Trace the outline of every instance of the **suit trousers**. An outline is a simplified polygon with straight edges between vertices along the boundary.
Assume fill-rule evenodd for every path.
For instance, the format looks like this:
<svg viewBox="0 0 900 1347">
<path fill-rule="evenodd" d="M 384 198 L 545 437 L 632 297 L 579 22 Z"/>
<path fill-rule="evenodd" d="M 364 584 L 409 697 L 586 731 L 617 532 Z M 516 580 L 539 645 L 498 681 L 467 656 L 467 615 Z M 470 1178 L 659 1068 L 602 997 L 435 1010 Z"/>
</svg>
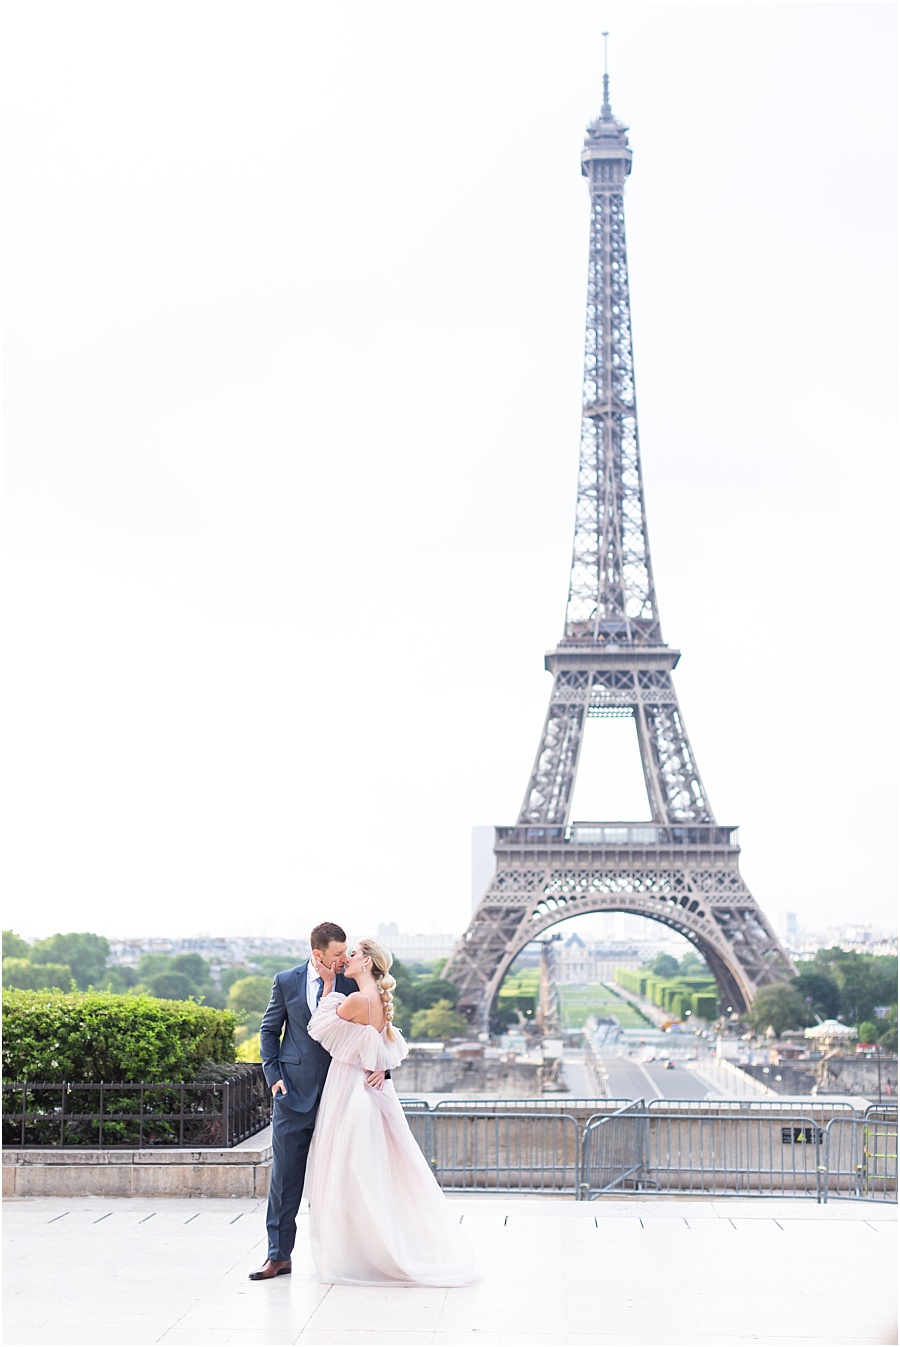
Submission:
<svg viewBox="0 0 900 1347">
<path fill-rule="evenodd" d="M 273 1160 L 271 1169 L 266 1222 L 268 1241 L 268 1259 L 275 1261 L 290 1261 L 296 1237 L 296 1219 L 303 1191 L 308 1155 L 315 1125 L 317 1109 L 298 1113 L 286 1107 L 282 1095 L 275 1098 L 272 1129 Z"/>
</svg>

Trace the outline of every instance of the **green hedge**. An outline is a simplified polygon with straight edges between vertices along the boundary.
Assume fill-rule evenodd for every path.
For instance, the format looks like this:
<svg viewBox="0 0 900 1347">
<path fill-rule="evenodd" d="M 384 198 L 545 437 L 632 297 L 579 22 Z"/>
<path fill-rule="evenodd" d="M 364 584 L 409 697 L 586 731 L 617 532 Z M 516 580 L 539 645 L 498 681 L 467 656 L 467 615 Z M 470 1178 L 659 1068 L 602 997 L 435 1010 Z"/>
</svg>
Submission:
<svg viewBox="0 0 900 1347">
<path fill-rule="evenodd" d="M 614 975 L 615 981 L 627 990 L 654 1003 L 677 1019 L 683 1020 L 689 1010 L 694 1017 L 712 1021 L 719 1014 L 718 989 L 713 979 L 707 976 L 677 976 L 670 978 L 663 978 L 654 974 L 648 969 L 628 969 L 616 968 Z"/>
<path fill-rule="evenodd" d="M 4 1039 L 2 1060 L 4 1081 L 83 1082 L 87 1083 L 129 1081 L 164 1082 L 194 1079 L 206 1062 L 234 1062 L 235 1015 L 190 1001 L 166 1001 L 147 996 L 125 996 L 102 992 L 74 992 L 11 990 L 3 992 Z"/>
</svg>

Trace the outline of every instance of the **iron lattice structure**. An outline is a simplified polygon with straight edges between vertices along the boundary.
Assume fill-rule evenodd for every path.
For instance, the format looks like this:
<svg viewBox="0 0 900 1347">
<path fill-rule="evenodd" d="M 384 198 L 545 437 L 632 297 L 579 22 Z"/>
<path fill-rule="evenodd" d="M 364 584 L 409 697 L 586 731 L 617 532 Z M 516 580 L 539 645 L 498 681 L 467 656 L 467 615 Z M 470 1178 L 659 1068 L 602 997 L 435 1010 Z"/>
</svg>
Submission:
<svg viewBox="0 0 900 1347">
<path fill-rule="evenodd" d="M 555 680 L 546 719 L 517 825 L 496 828 L 494 876 L 443 975 L 460 987 L 460 1007 L 475 1026 L 486 1030 L 490 1007 L 508 967 L 525 944 L 565 917 L 604 911 L 624 911 L 663 922 L 694 943 L 714 973 L 727 1007 L 744 1010 L 761 986 L 788 978 L 795 970 L 739 873 L 737 829 L 717 824 L 690 745 L 671 675 L 681 653 L 663 642 L 653 579 L 639 450 L 624 213 L 624 186 L 633 161 L 625 126 L 612 115 L 606 75 L 601 115 L 587 128 L 581 169 L 589 184 L 591 207 L 583 410 L 573 554 L 563 639 L 544 659 Z M 569 814 L 587 717 L 633 716 L 652 820 L 641 823 L 569 823 Z"/>
</svg>

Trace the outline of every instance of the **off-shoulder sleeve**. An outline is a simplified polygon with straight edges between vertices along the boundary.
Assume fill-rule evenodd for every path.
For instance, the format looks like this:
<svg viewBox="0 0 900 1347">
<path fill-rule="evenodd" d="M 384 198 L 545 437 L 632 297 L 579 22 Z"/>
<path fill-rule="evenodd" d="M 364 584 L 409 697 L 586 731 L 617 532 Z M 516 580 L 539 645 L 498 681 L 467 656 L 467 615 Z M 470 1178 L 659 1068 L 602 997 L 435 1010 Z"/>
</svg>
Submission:
<svg viewBox="0 0 900 1347">
<path fill-rule="evenodd" d="M 408 1053 L 407 1045 L 397 1030 L 395 1040 L 387 1040 L 371 1027 L 343 1020 L 338 1014 L 338 1007 L 347 999 L 344 994 L 333 992 L 323 997 L 310 1019 L 308 1027 L 308 1035 L 323 1045 L 333 1058 L 367 1070 L 387 1070 L 395 1068 Z"/>
</svg>

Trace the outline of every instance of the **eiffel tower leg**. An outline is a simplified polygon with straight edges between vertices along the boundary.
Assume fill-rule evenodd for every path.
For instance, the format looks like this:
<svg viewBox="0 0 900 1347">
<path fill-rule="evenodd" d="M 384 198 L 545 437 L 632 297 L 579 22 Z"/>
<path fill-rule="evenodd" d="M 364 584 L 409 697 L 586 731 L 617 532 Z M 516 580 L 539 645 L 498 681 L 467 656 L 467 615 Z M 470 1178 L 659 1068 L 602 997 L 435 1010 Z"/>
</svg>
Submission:
<svg viewBox="0 0 900 1347">
<path fill-rule="evenodd" d="M 520 822 L 564 823 L 567 818 L 582 745 L 587 695 L 583 691 L 573 699 L 571 688 L 556 679 L 532 773 L 520 813 Z"/>
</svg>

